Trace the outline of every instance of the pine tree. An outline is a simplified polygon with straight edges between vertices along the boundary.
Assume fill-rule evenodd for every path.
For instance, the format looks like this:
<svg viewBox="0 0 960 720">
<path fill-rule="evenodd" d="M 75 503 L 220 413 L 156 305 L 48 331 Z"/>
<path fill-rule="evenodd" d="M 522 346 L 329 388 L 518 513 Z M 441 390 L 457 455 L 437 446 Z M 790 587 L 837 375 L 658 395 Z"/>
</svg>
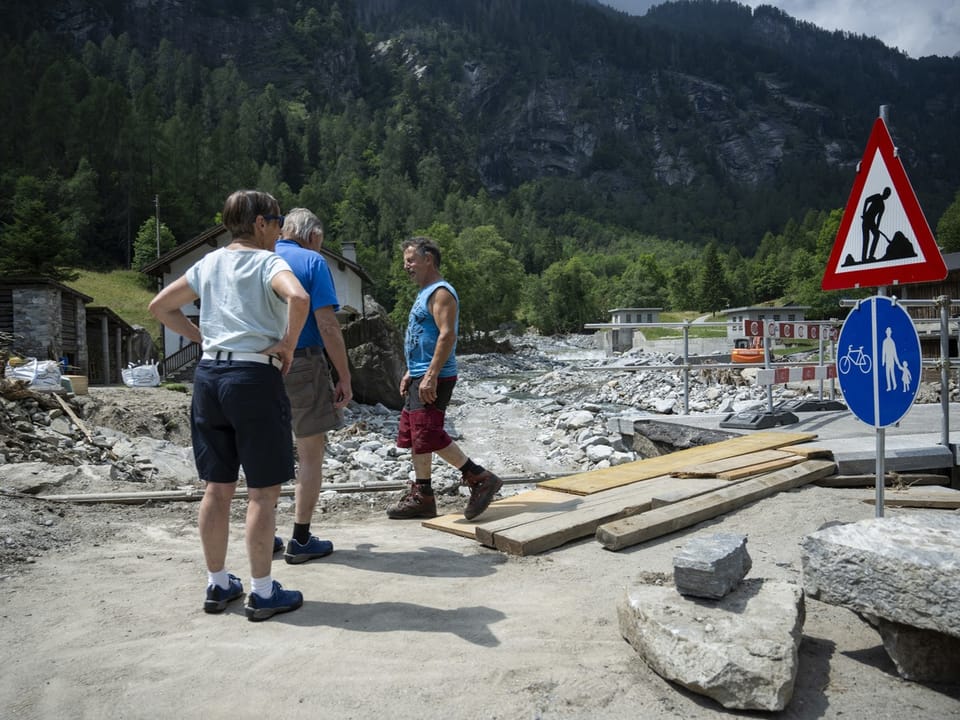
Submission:
<svg viewBox="0 0 960 720">
<path fill-rule="evenodd" d="M 726 278 L 726 274 L 720 261 L 716 242 L 712 241 L 707 246 L 704 252 L 697 290 L 701 309 L 714 313 L 728 306 L 731 295 Z"/>
<path fill-rule="evenodd" d="M 12 221 L 0 226 L 0 276 L 15 277 L 41 277 L 59 281 L 72 280 L 77 274 L 68 268 L 76 261 L 76 243 L 68 235 L 60 218 L 50 209 L 45 184 L 33 176 L 22 176 L 17 180 L 12 209 Z"/>
</svg>

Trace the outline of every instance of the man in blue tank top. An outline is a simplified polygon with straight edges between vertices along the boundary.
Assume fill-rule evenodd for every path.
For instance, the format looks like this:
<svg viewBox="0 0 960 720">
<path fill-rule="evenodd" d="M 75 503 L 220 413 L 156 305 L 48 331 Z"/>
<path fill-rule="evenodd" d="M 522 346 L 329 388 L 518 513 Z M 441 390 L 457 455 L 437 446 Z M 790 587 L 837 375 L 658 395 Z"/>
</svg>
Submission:
<svg viewBox="0 0 960 720">
<path fill-rule="evenodd" d="M 399 502 L 387 510 L 388 517 L 398 519 L 436 517 L 436 504 L 431 482 L 433 452 L 461 471 L 463 484 L 470 488 L 470 496 L 463 515 L 469 520 L 484 512 L 502 485 L 501 479 L 468 458 L 444 430 L 445 411 L 450 401 L 457 377 L 456 348 L 459 314 L 459 299 L 455 290 L 440 274 L 441 255 L 436 243 L 427 237 L 413 237 L 402 244 L 404 270 L 420 290 L 410 312 L 405 339 L 407 370 L 400 383 L 400 392 L 406 399 L 401 415 L 397 444 L 400 448 L 411 448 L 415 479 Z"/>
</svg>

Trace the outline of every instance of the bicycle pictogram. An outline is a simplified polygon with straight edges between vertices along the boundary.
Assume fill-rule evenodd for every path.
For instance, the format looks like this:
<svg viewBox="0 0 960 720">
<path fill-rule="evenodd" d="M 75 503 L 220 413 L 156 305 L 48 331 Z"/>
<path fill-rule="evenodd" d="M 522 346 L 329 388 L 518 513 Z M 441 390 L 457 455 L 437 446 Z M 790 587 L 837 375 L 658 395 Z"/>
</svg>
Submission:
<svg viewBox="0 0 960 720">
<path fill-rule="evenodd" d="M 844 375 L 848 374 L 853 367 L 858 367 L 863 374 L 870 374 L 872 367 L 871 357 L 863 352 L 863 346 L 859 346 L 858 350 L 854 350 L 853 345 L 849 345 L 847 354 L 839 359 L 837 365 L 840 374 Z"/>
</svg>

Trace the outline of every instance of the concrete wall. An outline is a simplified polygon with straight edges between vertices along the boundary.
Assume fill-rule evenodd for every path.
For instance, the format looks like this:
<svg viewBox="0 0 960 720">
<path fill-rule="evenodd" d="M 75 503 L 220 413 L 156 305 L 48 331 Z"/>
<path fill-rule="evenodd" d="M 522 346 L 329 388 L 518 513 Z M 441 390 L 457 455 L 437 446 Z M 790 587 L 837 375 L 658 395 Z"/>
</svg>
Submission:
<svg viewBox="0 0 960 720">
<path fill-rule="evenodd" d="M 701 355 L 722 354 L 729 356 L 732 346 L 731 340 L 724 338 L 690 338 L 688 342 L 688 351 L 690 355 Z M 665 353 L 673 353 L 677 355 L 683 355 L 683 339 L 635 340 L 635 347 L 648 352 Z"/>
</svg>

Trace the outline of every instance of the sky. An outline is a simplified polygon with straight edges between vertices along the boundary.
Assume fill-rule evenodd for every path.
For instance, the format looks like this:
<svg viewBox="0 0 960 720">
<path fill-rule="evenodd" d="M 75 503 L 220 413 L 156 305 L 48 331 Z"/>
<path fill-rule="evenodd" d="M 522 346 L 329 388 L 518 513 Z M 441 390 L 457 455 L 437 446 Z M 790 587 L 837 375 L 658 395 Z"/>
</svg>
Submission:
<svg viewBox="0 0 960 720">
<path fill-rule="evenodd" d="M 954 0 L 854 0 L 737 0 L 743 4 L 753 7 L 763 4 L 776 7 L 798 20 L 804 20 L 826 30 L 842 30 L 861 35 L 875 37 L 888 46 L 898 48 L 912 58 L 934 55 L 952 56 L 960 52 L 960 2 Z M 635 15 L 644 14 L 648 8 L 661 2 L 657 0 L 600 0 L 614 8 Z"/>
</svg>

